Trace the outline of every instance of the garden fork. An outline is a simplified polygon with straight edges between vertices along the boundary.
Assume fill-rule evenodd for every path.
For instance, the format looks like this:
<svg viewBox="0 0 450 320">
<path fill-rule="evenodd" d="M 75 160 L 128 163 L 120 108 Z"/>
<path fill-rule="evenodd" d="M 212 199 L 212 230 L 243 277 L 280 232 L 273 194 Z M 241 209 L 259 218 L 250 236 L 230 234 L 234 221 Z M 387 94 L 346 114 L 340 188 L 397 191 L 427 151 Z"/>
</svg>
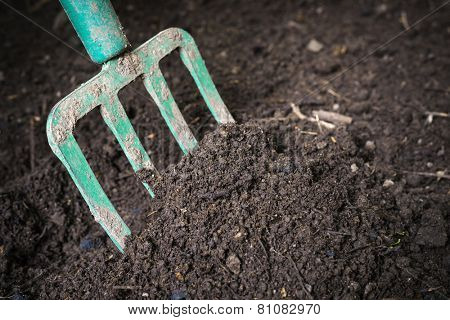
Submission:
<svg viewBox="0 0 450 320">
<path fill-rule="evenodd" d="M 114 207 L 98 181 L 74 137 L 73 132 L 77 121 L 98 106 L 104 120 L 117 139 L 137 176 L 142 172 L 157 172 L 134 130 L 118 97 L 119 90 L 138 78 L 142 78 L 147 90 L 157 105 L 172 134 L 185 154 L 197 147 L 197 141 L 183 117 L 175 101 L 159 67 L 160 60 L 179 47 L 180 57 L 192 76 L 212 115 L 219 124 L 235 122 L 221 98 L 209 74 L 193 39 L 186 31 L 176 28 L 167 29 L 149 40 L 133 51 L 128 51 L 129 44 L 114 10 L 109 0 L 60 0 L 60 1 L 92 60 L 102 65 L 102 69 L 99 73 L 56 104 L 49 115 L 47 123 L 47 134 L 49 143 L 53 151 L 65 166 L 88 205 L 95 219 L 103 228 L 120 251 L 124 252 L 126 237 L 132 233 Z M 146 181 L 141 181 L 152 197 L 155 195 Z"/>
</svg>

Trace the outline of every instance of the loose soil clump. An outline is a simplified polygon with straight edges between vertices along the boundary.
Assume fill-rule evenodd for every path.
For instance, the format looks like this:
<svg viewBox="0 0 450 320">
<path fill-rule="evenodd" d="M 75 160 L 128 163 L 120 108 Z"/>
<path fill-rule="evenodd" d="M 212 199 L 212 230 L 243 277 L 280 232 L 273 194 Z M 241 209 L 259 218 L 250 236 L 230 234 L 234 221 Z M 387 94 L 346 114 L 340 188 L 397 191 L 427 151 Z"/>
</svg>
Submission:
<svg viewBox="0 0 450 320">
<path fill-rule="evenodd" d="M 417 233 L 411 209 L 405 210 L 399 202 L 406 200 L 413 204 L 413 199 L 399 196 L 395 189 L 383 187 L 383 178 L 359 153 L 350 135 L 343 129 L 313 138 L 290 126 L 284 125 L 284 131 L 255 124 L 224 126 L 205 138 L 198 149 L 162 174 L 156 185 L 156 199 L 147 215 L 146 228 L 127 243 L 126 255 L 113 254 L 108 250 L 85 255 L 66 265 L 62 271 L 51 275 L 43 282 L 40 293 L 42 298 L 63 299 L 71 298 L 92 299 L 119 298 L 139 299 L 145 297 L 153 299 L 185 297 L 191 299 L 259 299 L 296 298 L 300 299 L 417 298 L 424 276 L 430 285 L 438 286 L 448 280 L 438 261 L 425 261 L 426 254 L 414 255 L 415 243 L 428 246 L 442 246 L 446 233 L 436 219 L 440 214 L 429 212 L 434 218 L 427 219 Z M 424 274 L 424 263 L 434 270 Z"/>
</svg>

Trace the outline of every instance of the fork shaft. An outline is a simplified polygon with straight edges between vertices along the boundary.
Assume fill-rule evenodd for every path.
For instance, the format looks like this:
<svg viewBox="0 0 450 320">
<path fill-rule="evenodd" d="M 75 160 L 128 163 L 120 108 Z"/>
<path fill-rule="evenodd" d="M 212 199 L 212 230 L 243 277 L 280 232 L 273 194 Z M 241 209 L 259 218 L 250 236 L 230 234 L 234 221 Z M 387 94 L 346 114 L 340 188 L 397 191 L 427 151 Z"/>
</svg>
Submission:
<svg viewBox="0 0 450 320">
<path fill-rule="evenodd" d="M 118 18 L 110 1 L 108 0 L 60 0 L 63 7 L 74 27 L 78 35 L 92 60 L 97 63 L 101 64 L 120 54 L 126 49 L 129 44 Z"/>
</svg>

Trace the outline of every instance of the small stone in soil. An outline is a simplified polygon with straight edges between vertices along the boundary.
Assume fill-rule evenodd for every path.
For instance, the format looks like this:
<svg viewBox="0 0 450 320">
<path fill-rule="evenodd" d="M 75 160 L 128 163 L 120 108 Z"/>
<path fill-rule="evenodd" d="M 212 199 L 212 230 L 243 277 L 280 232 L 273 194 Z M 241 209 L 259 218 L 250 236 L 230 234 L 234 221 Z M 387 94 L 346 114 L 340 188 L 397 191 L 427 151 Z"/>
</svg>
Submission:
<svg viewBox="0 0 450 320">
<path fill-rule="evenodd" d="M 184 281 L 184 277 L 183 276 L 180 272 L 176 272 L 175 275 L 176 279 L 179 281 Z"/>
<path fill-rule="evenodd" d="M 13 300 L 27 300 L 27 297 L 24 295 L 20 293 L 14 293 L 11 298 Z"/>
<path fill-rule="evenodd" d="M 384 3 L 379 5 L 378 5 L 375 10 L 377 14 L 382 14 L 386 12 L 387 12 L 388 8 L 386 4 Z"/>
<path fill-rule="evenodd" d="M 239 241 L 244 239 L 245 238 L 247 234 L 245 230 L 246 229 L 241 228 L 239 229 L 238 229 L 233 237 L 235 241 L 236 240 Z"/>
<path fill-rule="evenodd" d="M 366 141 L 365 145 L 365 149 L 370 150 L 368 151 L 372 151 L 376 149 L 376 145 L 375 145 L 374 141 L 369 140 L 367 141 Z"/>
<path fill-rule="evenodd" d="M 312 286 L 311 285 L 306 283 L 305 286 L 306 290 L 311 293 L 312 289 Z"/>
<path fill-rule="evenodd" d="M 184 291 L 180 290 L 175 290 L 172 294 L 170 299 L 173 300 L 186 300 L 187 298 L 186 293 Z"/>
<path fill-rule="evenodd" d="M 239 258 L 233 253 L 231 254 L 230 254 L 226 260 L 226 265 L 230 270 L 232 272 L 235 274 L 239 274 L 240 273 L 241 263 Z"/>
<path fill-rule="evenodd" d="M 394 185 L 394 182 L 392 180 L 388 179 L 386 179 L 383 184 L 384 189 L 385 188 L 388 188 Z"/>
<path fill-rule="evenodd" d="M 313 40 L 310 40 L 307 46 L 307 49 L 312 52 L 316 53 L 322 50 L 324 45 L 315 39 L 311 39 Z"/>
<path fill-rule="evenodd" d="M 336 257 L 335 256 L 335 252 L 332 250 L 327 250 L 325 253 L 326 256 L 332 258 Z"/>
<path fill-rule="evenodd" d="M 93 241 L 90 239 L 85 238 L 81 240 L 80 244 L 80 248 L 83 250 L 89 250 L 94 248 L 94 241 Z"/>
</svg>

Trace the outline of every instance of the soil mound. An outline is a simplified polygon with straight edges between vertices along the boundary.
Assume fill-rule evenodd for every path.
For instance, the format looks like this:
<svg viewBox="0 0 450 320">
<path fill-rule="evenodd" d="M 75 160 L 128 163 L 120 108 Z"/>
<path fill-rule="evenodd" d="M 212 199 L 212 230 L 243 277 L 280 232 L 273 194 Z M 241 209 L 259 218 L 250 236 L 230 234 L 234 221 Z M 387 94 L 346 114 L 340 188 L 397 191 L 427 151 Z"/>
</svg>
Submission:
<svg viewBox="0 0 450 320">
<path fill-rule="evenodd" d="M 446 239 L 446 229 L 437 232 L 432 224 L 423 230 L 427 235 L 416 235 L 422 224 L 413 223 L 415 203 L 408 194 L 395 191 L 400 186 L 384 184 L 384 176 L 370 165 L 371 151 L 359 152 L 350 135 L 343 129 L 317 136 L 310 135 L 293 125 L 280 129 L 280 124 L 255 124 L 224 126 L 204 138 L 199 148 L 163 173 L 154 186 L 157 197 L 152 203 L 144 230 L 129 240 L 125 256 L 105 247 L 71 257 L 60 270 L 49 275 L 34 290 L 40 298 L 99 298 L 228 299 L 329 298 L 334 299 L 363 298 L 408 298 L 439 297 L 448 278 L 440 259 L 426 253 L 427 247 L 442 246 Z M 436 220 L 440 213 L 431 210 L 427 214 Z M 437 243 L 433 242 L 433 233 L 439 233 Z M 434 286 L 440 290 L 423 291 Z"/>
</svg>

